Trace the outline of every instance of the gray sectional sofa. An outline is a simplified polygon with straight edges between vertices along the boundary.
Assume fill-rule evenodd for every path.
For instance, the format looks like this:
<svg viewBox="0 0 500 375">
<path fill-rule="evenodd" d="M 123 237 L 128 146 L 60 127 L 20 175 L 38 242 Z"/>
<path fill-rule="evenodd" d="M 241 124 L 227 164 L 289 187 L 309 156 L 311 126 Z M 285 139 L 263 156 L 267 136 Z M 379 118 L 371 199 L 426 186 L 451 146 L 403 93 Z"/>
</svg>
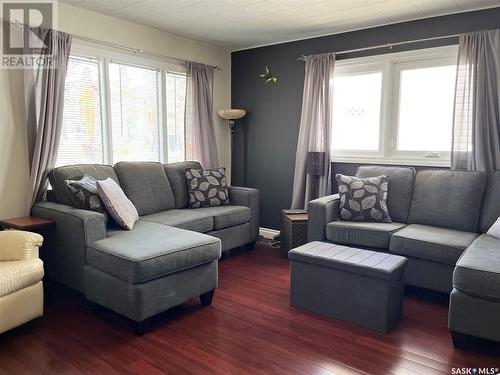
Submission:
<svg viewBox="0 0 500 375">
<path fill-rule="evenodd" d="M 202 168 L 198 162 L 187 162 L 168 164 L 149 162 L 120 162 L 113 167 L 105 165 L 78 165 L 55 168 L 48 174 L 52 190 L 48 193 L 49 200 L 38 203 L 31 209 L 34 216 L 56 220 L 55 232 L 47 240 L 47 246 L 45 252 L 46 274 L 55 280 L 85 294 L 88 300 L 113 310 L 139 323 L 144 322 L 148 318 L 196 296 L 200 296 L 202 304 L 209 304 L 217 284 L 217 264 L 222 252 L 244 245 L 251 248 L 259 236 L 259 192 L 253 188 L 228 187 L 231 205 L 194 209 L 188 209 L 188 190 L 185 174 L 185 168 Z M 85 173 L 97 179 L 111 178 L 118 182 L 127 196 L 135 206 L 140 216 L 132 231 L 127 231 L 116 226 L 101 213 L 74 208 L 64 180 L 80 179 Z"/>
<path fill-rule="evenodd" d="M 408 260 L 405 276 L 405 284 L 450 293 L 449 327 L 452 332 L 455 345 L 463 346 L 468 335 L 500 341 L 500 324 L 498 320 L 500 313 L 500 240 L 485 233 L 500 215 L 500 172 L 491 173 L 441 170 L 426 170 L 416 173 L 413 168 L 365 166 L 358 168 L 356 175 L 361 178 L 388 174 L 389 182 L 388 209 L 393 223 L 376 223 L 339 221 L 338 216 L 339 195 L 333 195 L 313 200 L 309 204 L 308 241 L 324 241 L 404 255 Z"/>
</svg>

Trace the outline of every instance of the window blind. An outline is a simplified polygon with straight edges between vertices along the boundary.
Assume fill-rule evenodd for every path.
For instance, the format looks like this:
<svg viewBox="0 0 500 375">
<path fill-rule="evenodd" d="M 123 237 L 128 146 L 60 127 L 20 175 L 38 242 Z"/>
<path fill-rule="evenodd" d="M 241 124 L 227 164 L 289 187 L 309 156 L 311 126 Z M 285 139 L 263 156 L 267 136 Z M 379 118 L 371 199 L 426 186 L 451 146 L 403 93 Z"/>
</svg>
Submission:
<svg viewBox="0 0 500 375">
<path fill-rule="evenodd" d="M 173 72 L 167 72 L 167 77 L 166 81 L 167 85 L 166 93 L 167 125 L 167 132 L 168 162 L 177 162 L 185 160 L 185 141 L 186 137 L 185 130 L 185 114 L 186 92 L 186 76 L 187 75 Z"/>
<path fill-rule="evenodd" d="M 126 161 L 160 161 L 160 132 L 159 101 L 160 97 L 159 90 L 159 75 L 157 70 L 110 62 L 109 67 L 110 101 L 113 162 Z"/>
<path fill-rule="evenodd" d="M 82 58 L 73 56 L 69 58 L 65 87 L 63 120 L 58 152 L 56 162 L 56 166 L 87 163 L 104 163 L 103 128 L 100 81 L 99 76 L 99 63 L 97 59 Z"/>
</svg>

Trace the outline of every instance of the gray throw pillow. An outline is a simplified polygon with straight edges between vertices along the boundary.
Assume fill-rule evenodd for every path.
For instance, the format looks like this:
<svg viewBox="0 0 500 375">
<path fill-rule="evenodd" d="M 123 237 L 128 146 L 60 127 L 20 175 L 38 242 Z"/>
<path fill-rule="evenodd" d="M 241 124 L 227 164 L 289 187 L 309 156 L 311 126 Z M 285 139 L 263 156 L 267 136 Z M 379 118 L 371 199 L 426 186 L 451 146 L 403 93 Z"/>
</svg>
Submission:
<svg viewBox="0 0 500 375">
<path fill-rule="evenodd" d="M 107 214 L 106 209 L 99 196 L 97 190 L 97 180 L 91 176 L 86 174 L 79 180 L 65 180 L 65 184 L 73 199 L 74 205 L 77 208 L 95 211 L 100 213 Z"/>
<path fill-rule="evenodd" d="M 106 208 L 118 225 L 128 230 L 132 230 L 139 217 L 136 207 L 133 204 L 126 196 L 121 188 L 113 179 L 108 177 L 106 180 L 101 180 L 97 181 L 97 189 L 99 196 L 106 207 Z"/>
<path fill-rule="evenodd" d="M 340 197 L 339 212 L 341 220 L 352 221 L 364 221 L 392 223 L 387 207 L 388 181 L 388 177 L 384 175 L 376 177 L 365 178 L 361 178 L 337 174 L 336 179 Z"/>
<path fill-rule="evenodd" d="M 227 186 L 226 169 L 222 168 L 211 170 L 207 170 L 187 168 L 185 171 L 189 193 L 189 208 L 197 208 L 230 205 Z"/>
</svg>

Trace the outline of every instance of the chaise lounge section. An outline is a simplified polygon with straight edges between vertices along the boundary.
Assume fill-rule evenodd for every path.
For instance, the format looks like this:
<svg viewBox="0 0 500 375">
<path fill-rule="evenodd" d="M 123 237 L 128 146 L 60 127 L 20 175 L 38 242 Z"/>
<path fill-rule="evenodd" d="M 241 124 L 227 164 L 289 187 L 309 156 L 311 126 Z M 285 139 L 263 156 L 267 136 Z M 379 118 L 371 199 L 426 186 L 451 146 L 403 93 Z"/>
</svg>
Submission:
<svg viewBox="0 0 500 375">
<path fill-rule="evenodd" d="M 56 228 L 47 242 L 46 273 L 50 278 L 85 294 L 88 300 L 115 311 L 140 324 L 150 317 L 199 295 L 203 305 L 209 304 L 217 285 L 217 266 L 221 253 L 243 245 L 250 249 L 258 238 L 259 228 L 259 198 L 257 189 L 237 187 L 228 187 L 231 205 L 194 209 L 188 209 L 188 188 L 184 172 L 186 168 L 202 168 L 198 162 L 185 162 L 164 165 L 152 162 L 119 162 L 114 167 L 103 165 L 79 165 L 56 168 L 48 174 L 52 189 L 48 194 L 50 201 L 38 202 L 32 209 L 33 215 L 56 221 Z M 98 179 L 111 178 L 117 182 L 134 205 L 141 216 L 131 232 L 118 227 L 104 214 L 72 207 L 72 201 L 64 181 L 79 179 L 86 174 Z"/>
<path fill-rule="evenodd" d="M 484 233 L 500 215 L 500 171 L 489 175 L 481 172 L 427 170 L 416 173 L 413 168 L 364 166 L 357 169 L 357 177 L 369 177 L 387 175 L 389 182 L 388 209 L 393 223 L 352 222 L 339 220 L 337 214 L 339 203 L 339 195 L 332 195 L 314 200 L 309 203 L 308 241 L 325 241 L 401 255 L 409 259 L 405 275 L 405 284 L 447 293 L 451 292 L 449 325 L 456 345 L 460 346 L 464 340 L 462 335 L 472 335 L 500 342 L 500 331 L 495 320 L 500 312 L 499 282 L 500 278 L 500 241 Z"/>
</svg>

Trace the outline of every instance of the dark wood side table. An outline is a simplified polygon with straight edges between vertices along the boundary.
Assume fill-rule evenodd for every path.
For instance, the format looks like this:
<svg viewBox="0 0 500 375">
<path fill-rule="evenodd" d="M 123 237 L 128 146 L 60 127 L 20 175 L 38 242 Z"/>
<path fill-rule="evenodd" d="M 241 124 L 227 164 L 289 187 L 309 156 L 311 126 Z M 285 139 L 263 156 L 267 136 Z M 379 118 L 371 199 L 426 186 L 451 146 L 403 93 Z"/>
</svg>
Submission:
<svg viewBox="0 0 500 375">
<path fill-rule="evenodd" d="M 32 231 L 38 233 L 39 230 L 54 225 L 55 223 L 54 221 L 47 219 L 29 216 L 25 217 L 6 219 L 0 220 L 0 227 L 3 229 L 11 229 L 27 231 Z"/>
<path fill-rule="evenodd" d="M 289 250 L 302 245 L 307 242 L 307 231 L 308 215 L 306 211 L 300 210 L 281 210 L 281 216 L 282 214 L 280 241 L 281 251 L 283 255 L 287 255 Z"/>
</svg>

